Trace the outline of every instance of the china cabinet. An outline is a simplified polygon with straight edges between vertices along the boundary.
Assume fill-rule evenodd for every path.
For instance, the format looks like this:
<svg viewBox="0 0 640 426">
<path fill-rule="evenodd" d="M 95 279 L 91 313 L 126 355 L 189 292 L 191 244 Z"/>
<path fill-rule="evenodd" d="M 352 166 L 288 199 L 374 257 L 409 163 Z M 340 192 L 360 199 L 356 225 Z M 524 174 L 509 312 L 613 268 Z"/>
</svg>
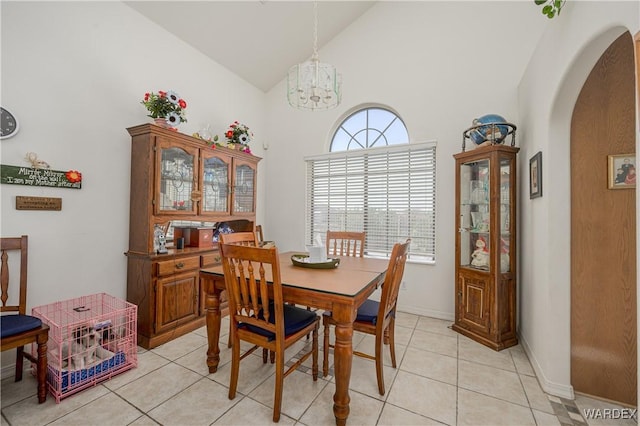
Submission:
<svg viewBox="0 0 640 426">
<path fill-rule="evenodd" d="M 452 329 L 497 351 L 517 344 L 516 325 L 516 174 L 516 155 L 520 148 L 503 145 L 489 145 L 455 155 L 456 171 L 455 294 L 455 322 Z"/>
<path fill-rule="evenodd" d="M 235 150 L 219 147 L 210 147 L 202 140 L 150 124 L 144 124 L 127 129 L 131 137 L 131 174 L 129 248 L 126 254 L 128 263 L 127 282 L 127 300 L 138 305 L 138 344 L 145 348 L 152 348 L 205 325 L 204 292 L 199 277 L 199 269 L 220 263 L 217 242 L 178 249 L 169 241 L 166 254 L 154 252 L 154 229 L 158 224 L 165 232 L 177 224 L 209 225 L 226 224 L 236 231 L 253 230 L 255 218 L 257 171 L 258 157 Z"/>
</svg>

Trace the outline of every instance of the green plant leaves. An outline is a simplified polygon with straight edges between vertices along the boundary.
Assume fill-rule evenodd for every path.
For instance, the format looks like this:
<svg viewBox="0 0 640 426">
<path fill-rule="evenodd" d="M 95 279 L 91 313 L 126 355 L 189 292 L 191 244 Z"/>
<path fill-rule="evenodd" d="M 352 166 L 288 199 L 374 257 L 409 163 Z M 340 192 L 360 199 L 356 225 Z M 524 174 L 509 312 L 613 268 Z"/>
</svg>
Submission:
<svg viewBox="0 0 640 426">
<path fill-rule="evenodd" d="M 542 9 L 542 14 L 547 16 L 550 19 L 557 15 L 559 15 L 562 8 L 566 0 L 534 0 L 534 3 L 539 6 L 544 5 Z"/>
</svg>

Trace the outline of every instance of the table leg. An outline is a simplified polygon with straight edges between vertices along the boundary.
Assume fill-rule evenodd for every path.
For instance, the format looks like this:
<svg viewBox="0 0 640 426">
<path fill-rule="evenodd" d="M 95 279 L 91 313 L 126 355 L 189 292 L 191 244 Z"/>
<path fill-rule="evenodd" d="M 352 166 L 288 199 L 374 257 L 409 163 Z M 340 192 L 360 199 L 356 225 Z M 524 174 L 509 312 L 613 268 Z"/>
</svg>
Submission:
<svg viewBox="0 0 640 426">
<path fill-rule="evenodd" d="M 38 402 L 42 403 L 46 401 L 47 387 L 46 375 L 47 373 L 47 348 L 48 334 L 39 334 L 37 338 L 37 381 L 38 385 L 37 388 Z"/>
<path fill-rule="evenodd" d="M 204 287 L 205 295 L 206 320 L 208 344 L 207 357 L 206 361 L 209 369 L 209 373 L 216 373 L 220 358 L 219 353 L 219 342 L 221 322 L 220 303 L 220 295 L 222 290 L 216 288 L 215 281 L 212 277 L 205 277 L 201 279 Z"/>
<path fill-rule="evenodd" d="M 353 329 L 353 322 L 355 318 L 355 312 L 353 307 L 345 307 L 339 308 L 334 305 L 332 312 L 333 317 L 336 322 L 335 333 L 334 365 L 336 384 L 336 388 L 334 396 L 334 415 L 336 420 L 336 424 L 340 426 L 345 425 L 350 411 L 349 406 L 350 400 L 349 391 L 348 393 L 352 366 L 353 349 L 352 345 Z"/>
</svg>

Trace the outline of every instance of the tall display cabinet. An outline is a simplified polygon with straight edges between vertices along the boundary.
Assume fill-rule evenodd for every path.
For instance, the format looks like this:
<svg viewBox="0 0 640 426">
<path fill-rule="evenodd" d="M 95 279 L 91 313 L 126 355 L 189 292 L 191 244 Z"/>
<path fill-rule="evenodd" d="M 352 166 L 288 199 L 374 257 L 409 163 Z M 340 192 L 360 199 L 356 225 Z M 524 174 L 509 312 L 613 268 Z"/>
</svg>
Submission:
<svg viewBox="0 0 640 426">
<path fill-rule="evenodd" d="M 167 253 L 157 253 L 154 248 L 154 229 L 158 226 L 165 231 L 179 225 L 194 229 L 194 235 L 204 235 L 223 222 L 236 231 L 254 230 L 256 210 L 256 193 L 258 157 L 231 149 L 209 146 L 199 139 L 150 124 L 145 124 L 127 129 L 131 137 L 131 174 L 129 248 L 127 252 L 127 300 L 138 305 L 138 345 L 150 349 L 205 325 L 204 292 L 199 277 L 200 268 L 215 266 L 220 260 L 217 244 L 210 235 L 205 238 L 190 238 L 198 243 L 179 250 L 169 241 Z"/>
<path fill-rule="evenodd" d="M 517 192 L 516 155 L 520 148 L 503 145 L 489 145 L 455 155 L 456 171 L 455 288 L 455 317 L 454 330 L 495 350 L 500 350 L 517 344 L 516 323 L 516 196 Z"/>
</svg>

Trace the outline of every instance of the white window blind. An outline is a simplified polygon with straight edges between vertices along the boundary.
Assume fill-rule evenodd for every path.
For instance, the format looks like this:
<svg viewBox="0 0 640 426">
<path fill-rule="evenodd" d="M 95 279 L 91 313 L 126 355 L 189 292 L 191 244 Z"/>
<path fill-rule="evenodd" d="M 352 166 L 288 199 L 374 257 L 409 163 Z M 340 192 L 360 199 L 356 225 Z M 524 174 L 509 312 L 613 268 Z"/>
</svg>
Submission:
<svg viewBox="0 0 640 426">
<path fill-rule="evenodd" d="M 338 231 L 366 231 L 365 255 L 376 257 L 388 257 L 395 243 L 411 238 L 409 259 L 420 262 L 435 261 L 435 233 L 436 143 L 430 142 L 339 152 L 305 158 L 307 166 L 306 226 L 305 239 L 310 245 L 319 234 L 324 242 L 327 229 Z"/>
</svg>

